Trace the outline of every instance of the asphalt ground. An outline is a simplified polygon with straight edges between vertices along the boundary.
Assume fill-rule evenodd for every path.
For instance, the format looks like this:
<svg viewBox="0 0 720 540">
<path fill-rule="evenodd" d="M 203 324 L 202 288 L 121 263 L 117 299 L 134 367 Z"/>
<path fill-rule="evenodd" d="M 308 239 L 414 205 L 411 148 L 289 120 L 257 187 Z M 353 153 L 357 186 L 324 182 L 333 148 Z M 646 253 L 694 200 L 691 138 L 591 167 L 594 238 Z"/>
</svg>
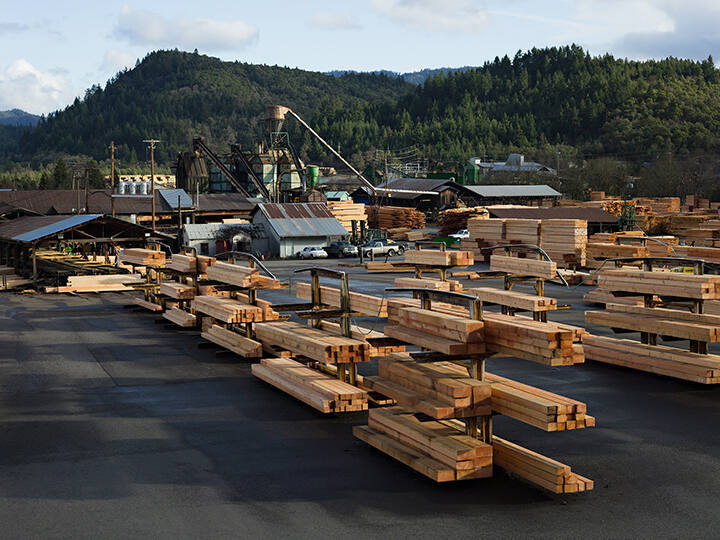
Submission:
<svg viewBox="0 0 720 540">
<path fill-rule="evenodd" d="M 125 308 L 131 297 L 123 294 L 23 296 L 4 292 L 0 296 L 0 535 L 7 538 L 69 538 L 128 537 L 179 538 L 252 537 L 332 538 L 479 537 L 707 538 L 720 536 L 720 428 L 720 389 L 591 362 L 571 367 L 551 368 L 516 359 L 492 359 L 487 363 L 490 370 L 585 402 L 598 427 L 550 434 L 507 418 L 495 418 L 495 434 L 569 464 L 575 472 L 595 479 L 595 491 L 574 495 L 552 495 L 497 470 L 491 479 L 439 485 L 352 437 L 351 426 L 364 423 L 366 412 L 325 416 L 251 376 L 249 361 L 198 347 L 199 335 L 157 324 L 158 315 Z M 549 284 L 545 293 L 572 307 L 551 314 L 551 319 L 581 325 L 585 287 L 566 289 Z M 367 274 L 356 268 L 349 268 L 352 290 L 381 295 L 397 274 Z M 290 261 L 267 264 L 282 279 L 309 263 Z M 295 300 L 286 291 L 260 295 L 279 303 Z M 375 363 L 361 366 L 361 373 L 374 373 Z M 336 268 L 337 260 L 321 263 Z"/>
</svg>

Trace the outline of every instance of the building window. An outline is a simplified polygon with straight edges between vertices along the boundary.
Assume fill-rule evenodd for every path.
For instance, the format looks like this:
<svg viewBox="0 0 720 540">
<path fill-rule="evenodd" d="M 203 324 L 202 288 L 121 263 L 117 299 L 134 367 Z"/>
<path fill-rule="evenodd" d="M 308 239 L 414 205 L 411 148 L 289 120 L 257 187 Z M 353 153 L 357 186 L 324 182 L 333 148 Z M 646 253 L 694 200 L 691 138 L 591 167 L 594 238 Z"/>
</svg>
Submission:
<svg viewBox="0 0 720 540">
<path fill-rule="evenodd" d="M 208 255 L 209 253 L 209 244 L 206 242 L 200 244 L 200 251 L 202 255 Z"/>
</svg>

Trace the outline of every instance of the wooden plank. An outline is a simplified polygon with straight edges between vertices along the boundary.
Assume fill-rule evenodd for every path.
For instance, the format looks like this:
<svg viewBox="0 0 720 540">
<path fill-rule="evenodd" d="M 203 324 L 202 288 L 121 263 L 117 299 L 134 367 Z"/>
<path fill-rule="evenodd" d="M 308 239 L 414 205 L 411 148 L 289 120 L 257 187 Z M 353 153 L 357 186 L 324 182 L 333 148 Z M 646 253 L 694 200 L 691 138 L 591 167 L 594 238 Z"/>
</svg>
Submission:
<svg viewBox="0 0 720 540">
<path fill-rule="evenodd" d="M 262 356 L 262 344 L 256 341 L 232 331 L 217 325 L 213 325 L 209 330 L 202 332 L 201 337 L 207 340 L 215 343 L 245 358 L 258 358 Z"/>
<path fill-rule="evenodd" d="M 535 312 L 553 310 L 557 309 L 557 300 L 553 298 L 514 291 L 508 291 L 487 287 L 471 288 L 466 293 L 474 295 L 485 302 L 497 304 L 504 306 Z"/>
<path fill-rule="evenodd" d="M 382 298 L 350 291 L 349 295 L 350 301 L 350 307 L 352 311 L 376 317 L 387 317 L 387 300 Z M 340 307 L 341 299 L 340 290 L 332 287 L 320 286 L 320 300 L 323 304 Z M 306 282 L 296 282 L 296 297 L 306 300 L 312 300 L 312 291 L 311 284 Z"/>
<path fill-rule="evenodd" d="M 196 327 L 197 323 L 197 319 L 194 314 L 184 311 L 176 307 L 172 307 L 172 308 L 163 313 L 163 317 L 177 325 L 186 328 Z"/>
<path fill-rule="evenodd" d="M 547 279 L 553 279 L 557 272 L 557 264 L 551 261 L 537 260 L 499 255 L 492 255 L 490 259 L 490 270 L 506 272 L 513 274 L 536 277 Z"/>
</svg>

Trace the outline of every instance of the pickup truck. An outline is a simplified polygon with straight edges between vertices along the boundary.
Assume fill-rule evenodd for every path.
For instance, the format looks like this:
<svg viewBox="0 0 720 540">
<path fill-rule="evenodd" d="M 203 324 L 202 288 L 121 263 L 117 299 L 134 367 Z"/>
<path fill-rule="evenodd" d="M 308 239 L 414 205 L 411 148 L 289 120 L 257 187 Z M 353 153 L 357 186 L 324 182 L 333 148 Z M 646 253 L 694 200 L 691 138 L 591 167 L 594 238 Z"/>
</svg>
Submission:
<svg viewBox="0 0 720 540">
<path fill-rule="evenodd" d="M 456 232 L 456 233 L 448 235 L 451 238 L 453 238 L 459 241 L 463 239 L 471 237 L 470 236 L 469 231 L 466 229 L 461 229 Z"/>
<path fill-rule="evenodd" d="M 406 244 L 404 244 L 387 239 L 377 239 L 369 242 L 361 247 L 364 257 L 370 257 L 372 253 L 375 257 L 380 256 L 388 256 L 392 257 L 398 255 L 402 255 L 406 249 Z"/>
<path fill-rule="evenodd" d="M 346 241 L 335 241 L 324 247 L 324 249 L 327 253 L 329 257 L 335 257 L 339 258 L 348 257 L 356 257 L 358 254 L 358 248 Z"/>
</svg>

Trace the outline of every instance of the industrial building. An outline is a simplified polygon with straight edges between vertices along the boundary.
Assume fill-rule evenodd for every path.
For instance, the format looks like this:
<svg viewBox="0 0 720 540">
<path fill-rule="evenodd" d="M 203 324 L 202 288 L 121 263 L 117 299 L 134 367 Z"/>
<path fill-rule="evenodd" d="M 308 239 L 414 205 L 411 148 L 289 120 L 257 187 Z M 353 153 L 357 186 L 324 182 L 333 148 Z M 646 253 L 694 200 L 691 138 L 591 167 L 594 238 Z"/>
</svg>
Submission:
<svg viewBox="0 0 720 540">
<path fill-rule="evenodd" d="M 557 170 L 545 165 L 535 162 L 525 160 L 522 154 L 513 153 L 508 156 L 507 161 L 487 161 L 483 158 L 477 157 L 470 158 L 467 163 L 465 171 L 466 184 L 476 183 L 481 176 L 497 173 L 505 172 L 510 173 L 527 173 L 532 174 L 536 173 L 557 176 Z"/>
</svg>

